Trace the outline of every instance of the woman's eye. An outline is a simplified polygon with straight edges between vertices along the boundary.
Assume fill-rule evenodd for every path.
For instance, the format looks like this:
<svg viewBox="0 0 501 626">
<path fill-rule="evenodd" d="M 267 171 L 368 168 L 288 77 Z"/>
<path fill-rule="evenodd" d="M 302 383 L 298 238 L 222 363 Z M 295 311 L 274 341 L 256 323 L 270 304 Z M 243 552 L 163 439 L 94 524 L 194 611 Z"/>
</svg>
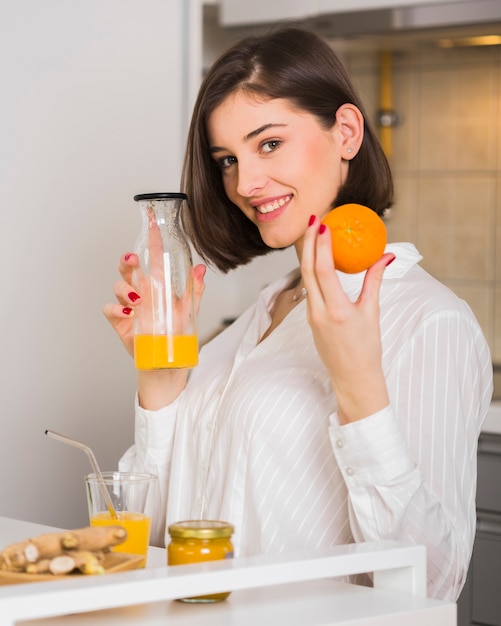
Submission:
<svg viewBox="0 0 501 626">
<path fill-rule="evenodd" d="M 232 156 L 225 156 L 227 157 L 223 157 L 217 161 L 218 165 L 219 165 L 220 169 L 224 169 L 229 168 L 229 167 L 237 162 L 236 158 Z"/>
<path fill-rule="evenodd" d="M 272 152 L 277 149 L 280 145 L 282 141 L 276 140 L 270 140 L 265 142 L 264 142 L 261 147 L 262 151 L 266 153 L 268 153 Z"/>
</svg>

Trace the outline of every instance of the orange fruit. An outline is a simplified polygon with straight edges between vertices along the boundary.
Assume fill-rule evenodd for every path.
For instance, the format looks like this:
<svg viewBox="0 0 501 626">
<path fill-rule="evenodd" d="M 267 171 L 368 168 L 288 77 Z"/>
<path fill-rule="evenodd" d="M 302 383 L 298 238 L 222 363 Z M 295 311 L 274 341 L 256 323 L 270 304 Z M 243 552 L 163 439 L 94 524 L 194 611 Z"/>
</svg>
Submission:
<svg viewBox="0 0 501 626">
<path fill-rule="evenodd" d="M 331 230 L 332 249 L 335 267 L 339 270 L 346 273 L 356 273 L 366 270 L 372 265 L 383 255 L 387 241 L 385 224 L 376 212 L 360 204 L 351 203 L 337 207 L 329 212 L 321 221 Z"/>
</svg>

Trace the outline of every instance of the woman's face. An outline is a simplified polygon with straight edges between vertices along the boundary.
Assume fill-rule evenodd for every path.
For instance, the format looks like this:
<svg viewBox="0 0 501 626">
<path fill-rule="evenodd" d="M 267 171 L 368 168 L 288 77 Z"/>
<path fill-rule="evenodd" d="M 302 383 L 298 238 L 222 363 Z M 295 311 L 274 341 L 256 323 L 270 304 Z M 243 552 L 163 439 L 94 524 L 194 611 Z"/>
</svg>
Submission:
<svg viewBox="0 0 501 626">
<path fill-rule="evenodd" d="M 264 243 L 273 248 L 282 248 L 294 244 L 300 256 L 303 237 L 312 213 L 322 218 L 331 208 L 339 187 L 346 177 L 348 164 L 341 157 L 342 136 L 338 124 L 326 130 L 312 114 L 294 107 L 285 99 L 259 99 L 239 92 L 229 95 L 211 115 L 208 122 L 209 141 L 213 158 L 219 165 L 226 195 L 258 228 Z"/>
</svg>

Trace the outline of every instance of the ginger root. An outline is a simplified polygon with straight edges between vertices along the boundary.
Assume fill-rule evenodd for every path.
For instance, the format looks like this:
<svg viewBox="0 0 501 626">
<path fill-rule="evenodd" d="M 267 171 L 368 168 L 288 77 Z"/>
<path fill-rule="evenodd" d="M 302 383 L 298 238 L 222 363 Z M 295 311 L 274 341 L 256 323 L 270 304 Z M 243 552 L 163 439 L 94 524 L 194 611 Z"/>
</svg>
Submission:
<svg viewBox="0 0 501 626">
<path fill-rule="evenodd" d="M 117 526 L 88 527 L 76 530 L 65 532 L 61 538 L 61 546 L 65 549 L 76 549 L 86 551 L 94 551 L 106 549 L 124 542 L 127 537 L 127 532 L 124 527 L 116 525 Z"/>
<path fill-rule="evenodd" d="M 102 564 L 104 560 L 104 554 L 99 552 L 79 551 L 72 555 L 75 563 L 75 569 L 78 569 L 82 573 L 87 575 L 98 574 L 104 574 L 105 570 Z"/>
<path fill-rule="evenodd" d="M 112 547 L 124 542 L 127 537 L 127 532 L 125 528 L 117 525 L 104 527 L 87 527 L 75 530 L 47 533 L 24 541 L 9 545 L 0 552 L 0 570 L 15 572 L 23 572 L 35 574 L 46 573 L 51 573 L 55 575 L 64 574 L 77 570 L 85 574 L 100 574 L 105 572 L 102 563 L 104 559 L 104 553 Z"/>
<path fill-rule="evenodd" d="M 104 554 L 86 551 L 72 552 L 56 557 L 50 561 L 49 568 L 50 572 L 55 575 L 67 574 L 78 569 L 81 573 L 88 575 L 99 574 L 104 574 L 105 571 L 102 565 L 104 558 Z"/>
<path fill-rule="evenodd" d="M 42 574 L 50 572 L 51 559 L 41 559 L 40 561 L 31 563 L 27 563 L 25 570 L 26 573 L 35 574 Z"/>
<path fill-rule="evenodd" d="M 12 571 L 24 571 L 28 563 L 34 563 L 44 559 L 50 559 L 60 554 L 62 550 L 61 543 L 61 537 L 56 533 L 47 533 L 23 542 L 16 543 L 6 547 L 0 554 L 0 569 Z"/>
<path fill-rule="evenodd" d="M 51 559 L 43 559 L 35 563 L 28 563 L 24 572 L 31 574 L 40 574 L 49 573 L 55 575 L 65 575 L 77 570 L 84 574 L 90 575 L 95 574 L 103 574 L 105 571 L 102 564 L 104 560 L 104 552 L 75 551 L 66 553 L 55 557 Z"/>
</svg>

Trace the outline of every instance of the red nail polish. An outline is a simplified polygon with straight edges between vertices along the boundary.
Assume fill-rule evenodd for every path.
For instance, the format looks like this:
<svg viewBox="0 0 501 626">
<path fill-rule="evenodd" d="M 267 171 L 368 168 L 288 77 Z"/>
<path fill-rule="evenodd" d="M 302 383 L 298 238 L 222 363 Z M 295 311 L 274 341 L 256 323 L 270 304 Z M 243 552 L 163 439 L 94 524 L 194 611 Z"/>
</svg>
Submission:
<svg viewBox="0 0 501 626">
<path fill-rule="evenodd" d="M 132 253 L 127 253 L 126 255 L 125 253 L 124 260 L 127 261 L 130 259 Z"/>
<path fill-rule="evenodd" d="M 327 228 L 325 224 L 321 224 L 319 228 L 319 234 L 323 234 L 326 230 Z"/>
<path fill-rule="evenodd" d="M 308 226 L 312 226 L 315 221 L 316 217 L 315 215 L 311 215 L 309 219 L 309 221 Z"/>
<path fill-rule="evenodd" d="M 133 292 L 131 292 L 127 294 L 129 298 L 133 303 L 137 301 L 140 297 L 137 293 Z"/>
<path fill-rule="evenodd" d="M 128 315 L 130 315 L 132 312 L 132 308 L 128 307 L 124 307 L 122 310 L 123 314 Z"/>
<path fill-rule="evenodd" d="M 388 267 L 394 260 L 395 262 L 396 256 L 393 256 L 390 260 L 388 260 L 385 266 L 386 267 Z"/>
</svg>

